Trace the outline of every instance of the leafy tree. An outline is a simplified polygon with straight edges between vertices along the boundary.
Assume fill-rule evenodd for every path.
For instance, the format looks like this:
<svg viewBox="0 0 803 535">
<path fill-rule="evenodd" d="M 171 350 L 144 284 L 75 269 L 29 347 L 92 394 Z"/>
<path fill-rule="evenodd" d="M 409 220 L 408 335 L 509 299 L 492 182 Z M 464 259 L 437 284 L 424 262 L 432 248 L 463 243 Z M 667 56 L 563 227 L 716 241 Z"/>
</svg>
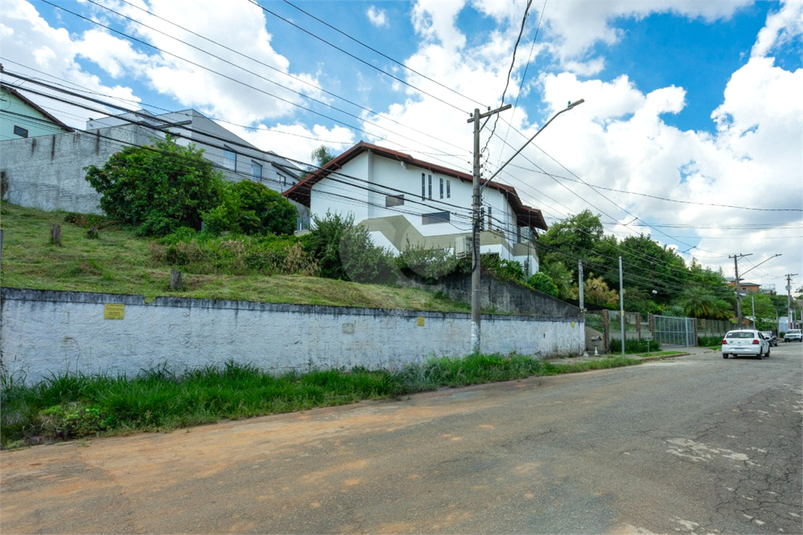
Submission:
<svg viewBox="0 0 803 535">
<path fill-rule="evenodd" d="M 584 294 L 585 300 L 591 303 L 604 306 L 616 306 L 619 302 L 619 294 L 614 290 L 610 289 L 602 277 L 595 277 L 593 273 L 590 273 L 588 278 L 584 281 Z"/>
<path fill-rule="evenodd" d="M 558 288 L 550 277 L 546 274 L 542 272 L 538 272 L 529 277 L 527 281 L 527 285 L 540 292 L 555 297 L 559 296 Z"/>
<path fill-rule="evenodd" d="M 297 210 L 285 197 L 262 184 L 248 180 L 243 180 L 232 185 L 232 189 L 239 202 L 239 212 L 238 223 L 241 230 L 247 234 L 291 234 L 295 231 Z"/>
<path fill-rule="evenodd" d="M 558 293 L 557 297 L 562 299 L 571 298 L 573 293 L 572 289 L 575 285 L 573 279 L 572 274 L 563 263 L 557 261 L 549 263 L 542 263 L 539 267 L 539 272 L 548 276 L 556 287 Z"/>
<path fill-rule="evenodd" d="M 602 239 L 604 235 L 604 229 L 599 217 L 588 210 L 585 210 L 576 215 L 554 224 L 548 230 L 539 237 L 539 249 L 542 263 L 552 263 L 559 262 L 574 272 L 572 267 L 577 265 L 578 258 L 588 258 L 593 255 L 595 261 L 599 260 L 596 253 L 596 246 Z"/>
<path fill-rule="evenodd" d="M 173 138 L 169 137 L 148 147 L 128 147 L 110 157 L 103 167 L 90 166 L 85 168 L 87 181 L 101 194 L 100 206 L 108 216 L 135 227 L 140 234 L 164 236 L 181 227 L 187 227 L 197 230 L 201 229 L 202 213 L 220 205 L 224 187 L 222 174 L 214 170 L 212 163 L 203 158 L 203 150 L 192 145 L 185 147 L 179 146 Z"/>
<path fill-rule="evenodd" d="M 316 162 L 319 167 L 323 167 L 325 165 L 330 161 L 335 158 L 335 155 L 330 152 L 329 148 L 322 144 L 321 146 L 312 151 L 311 155 L 312 159 Z"/>
</svg>

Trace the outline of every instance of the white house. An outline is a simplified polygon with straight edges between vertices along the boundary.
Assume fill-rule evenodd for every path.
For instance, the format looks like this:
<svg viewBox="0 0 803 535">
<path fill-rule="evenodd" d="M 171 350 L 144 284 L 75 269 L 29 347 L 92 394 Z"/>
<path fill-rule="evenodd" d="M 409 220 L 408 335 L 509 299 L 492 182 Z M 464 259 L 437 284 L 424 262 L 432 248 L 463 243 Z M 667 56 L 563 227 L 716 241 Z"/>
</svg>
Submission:
<svg viewBox="0 0 803 535">
<path fill-rule="evenodd" d="M 311 216 L 324 217 L 326 213 L 353 214 L 355 223 L 362 223 L 368 228 L 375 244 L 385 247 L 398 254 L 410 244 L 453 250 L 458 255 L 470 254 L 472 187 L 472 175 L 416 159 L 406 154 L 364 142 L 360 142 L 285 192 L 288 198 L 310 208 Z M 502 259 L 520 261 L 529 276 L 538 271 L 538 257 L 536 247 L 537 230 L 548 230 L 541 211 L 524 205 L 513 187 L 492 182 L 482 192 L 483 218 L 480 240 L 482 253 L 496 254 Z"/>
<path fill-rule="evenodd" d="M 6 140 L 26 138 L 59 133 L 72 132 L 73 129 L 58 119 L 12 86 L 4 83 L 0 87 L 0 140 Z"/>
</svg>

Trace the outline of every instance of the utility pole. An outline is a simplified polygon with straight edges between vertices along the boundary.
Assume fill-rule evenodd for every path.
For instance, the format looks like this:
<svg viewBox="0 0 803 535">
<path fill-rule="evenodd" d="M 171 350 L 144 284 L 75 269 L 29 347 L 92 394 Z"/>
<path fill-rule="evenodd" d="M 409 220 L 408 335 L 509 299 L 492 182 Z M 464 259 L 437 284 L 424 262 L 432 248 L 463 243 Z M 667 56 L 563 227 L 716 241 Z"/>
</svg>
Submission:
<svg viewBox="0 0 803 535">
<path fill-rule="evenodd" d="M 625 356 L 625 329 L 624 306 L 623 274 L 622 262 L 622 258 L 623 257 L 619 256 L 619 281 L 620 303 L 620 324 L 622 345 L 621 354 Z"/>
<path fill-rule="evenodd" d="M 789 328 L 793 328 L 792 307 L 792 300 L 791 295 L 792 287 L 791 278 L 799 274 L 786 274 L 787 282 L 786 288 L 787 292 L 787 316 L 789 323 Z"/>
<path fill-rule="evenodd" d="M 482 188 L 487 185 L 539 134 L 558 116 L 584 102 L 584 99 L 573 102 L 569 102 L 566 108 L 554 114 L 544 125 L 540 127 L 532 137 L 501 166 L 497 169 L 495 173 L 482 184 L 480 176 L 480 133 L 482 129 L 480 125 L 480 119 L 487 118 L 513 107 L 509 103 L 496 109 L 480 113 L 479 109 L 475 109 L 471 118 L 466 121 L 474 124 L 473 153 L 472 238 L 472 273 L 471 322 L 471 353 L 479 353 L 481 349 L 481 316 L 480 312 L 481 296 L 480 228 L 481 216 L 481 198 Z"/>
<path fill-rule="evenodd" d="M 584 309 L 584 277 L 582 259 L 578 259 L 578 274 L 579 296 L 579 308 L 581 309 L 581 313 Z"/>
<path fill-rule="evenodd" d="M 481 114 L 479 109 L 475 109 L 472 118 L 467 121 L 474 123 L 473 151 L 473 184 L 472 207 L 472 267 L 471 322 L 471 353 L 477 353 L 481 352 L 481 269 L 480 246 L 481 200 L 480 155 L 480 120 L 513 107 L 509 104 Z"/>
<path fill-rule="evenodd" d="M 737 303 L 737 320 L 738 328 L 742 328 L 742 321 L 743 319 L 741 305 L 741 290 L 739 274 L 738 269 L 738 259 L 752 255 L 752 253 L 747 254 L 737 254 L 728 257 L 734 259 L 735 275 L 735 280 Z"/>
</svg>

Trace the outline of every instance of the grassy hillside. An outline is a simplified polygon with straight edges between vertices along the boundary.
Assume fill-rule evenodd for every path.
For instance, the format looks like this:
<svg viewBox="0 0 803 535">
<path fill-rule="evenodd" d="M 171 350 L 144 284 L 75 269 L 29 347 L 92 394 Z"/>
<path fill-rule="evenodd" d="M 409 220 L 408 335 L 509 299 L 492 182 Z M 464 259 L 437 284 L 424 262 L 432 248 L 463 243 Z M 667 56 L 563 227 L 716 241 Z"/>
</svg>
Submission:
<svg viewBox="0 0 803 535">
<path fill-rule="evenodd" d="M 167 295 L 185 297 L 242 300 L 267 302 L 455 312 L 467 312 L 470 307 L 426 291 L 355 283 L 295 275 L 267 275 L 258 273 L 235 275 L 182 267 L 184 291 L 169 291 L 169 272 L 174 266 L 165 260 L 165 246 L 157 240 L 138 237 L 129 229 L 117 227 L 113 222 L 101 218 L 23 208 L 3 202 L 0 208 L 0 228 L 4 230 L 1 285 L 5 287 L 116 293 L 142 295 L 148 300 Z M 61 224 L 62 246 L 50 244 L 50 224 Z M 87 232 L 89 225 L 99 225 L 99 238 L 90 240 Z"/>
</svg>

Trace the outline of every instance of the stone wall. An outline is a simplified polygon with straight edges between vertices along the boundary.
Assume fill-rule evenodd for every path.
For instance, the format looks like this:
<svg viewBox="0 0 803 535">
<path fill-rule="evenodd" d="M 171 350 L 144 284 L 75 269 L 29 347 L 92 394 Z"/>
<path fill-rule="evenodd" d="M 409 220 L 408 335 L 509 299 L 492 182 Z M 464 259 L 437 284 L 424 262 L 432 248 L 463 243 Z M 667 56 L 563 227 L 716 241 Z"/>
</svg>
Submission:
<svg viewBox="0 0 803 535">
<path fill-rule="evenodd" d="M 248 363 L 273 373 L 365 366 L 372 369 L 397 367 L 420 356 L 463 356 L 470 352 L 470 315 L 379 309 L 293 305 L 221 300 L 160 297 L 148 304 L 141 296 L 90 293 L 26 290 L 3 288 L 0 309 L 0 367 L 3 373 L 33 384 L 54 373 L 73 372 L 135 375 L 141 371 L 165 364 L 176 371 L 229 362 Z M 580 354 L 584 348 L 584 324 L 578 320 L 515 316 L 482 316 L 482 350 L 486 353 L 518 353 L 537 356 Z"/>
</svg>

